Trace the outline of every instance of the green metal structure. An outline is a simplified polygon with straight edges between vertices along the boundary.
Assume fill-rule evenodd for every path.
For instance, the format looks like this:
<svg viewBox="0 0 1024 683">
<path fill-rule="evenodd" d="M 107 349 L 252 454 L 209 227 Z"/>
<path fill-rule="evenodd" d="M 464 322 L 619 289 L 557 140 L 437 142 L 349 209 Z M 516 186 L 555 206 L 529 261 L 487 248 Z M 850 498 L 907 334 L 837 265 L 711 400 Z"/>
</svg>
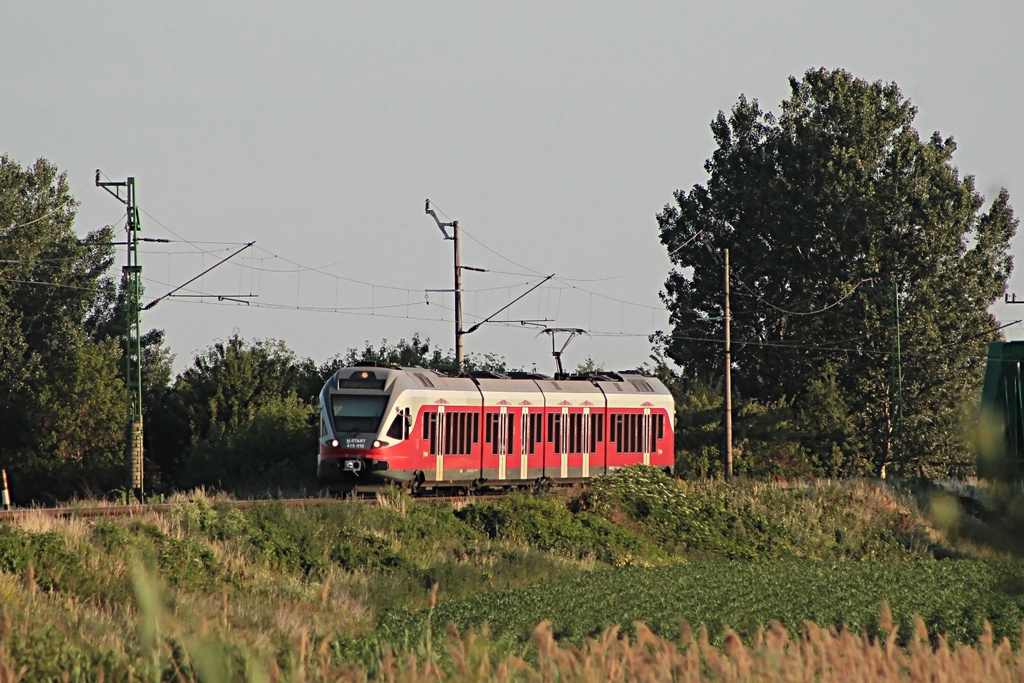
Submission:
<svg viewBox="0 0 1024 683">
<path fill-rule="evenodd" d="M 141 500 L 143 495 L 143 434 L 140 305 L 141 295 L 141 266 L 138 260 L 138 233 L 141 228 L 136 200 L 135 179 L 131 176 L 125 181 L 101 181 L 101 173 L 97 169 L 95 180 L 97 186 L 103 188 L 126 206 L 127 264 L 122 268 L 126 287 L 127 327 L 126 331 L 125 378 L 128 391 L 127 409 L 126 452 L 127 485 Z"/>
<path fill-rule="evenodd" d="M 989 344 L 985 378 L 983 386 L 978 435 L 978 475 L 992 479 L 1018 480 L 1024 477 L 1024 369 L 1024 341 L 996 341 Z"/>
</svg>

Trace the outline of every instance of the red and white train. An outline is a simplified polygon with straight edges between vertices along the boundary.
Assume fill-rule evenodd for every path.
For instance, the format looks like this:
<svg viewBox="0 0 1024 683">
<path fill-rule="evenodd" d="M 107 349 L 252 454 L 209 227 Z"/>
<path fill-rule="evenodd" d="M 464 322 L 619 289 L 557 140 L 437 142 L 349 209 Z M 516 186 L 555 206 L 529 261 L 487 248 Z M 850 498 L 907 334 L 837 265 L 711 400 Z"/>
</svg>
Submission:
<svg viewBox="0 0 1024 683">
<path fill-rule="evenodd" d="M 337 370 L 320 393 L 321 421 L 317 473 L 320 486 L 342 491 L 393 483 L 414 489 L 431 488 L 475 489 L 579 482 L 627 465 L 640 463 L 672 470 L 674 463 L 674 401 L 668 389 L 656 378 L 634 373 L 600 373 L 585 377 L 553 378 L 531 373 L 511 373 L 508 377 L 482 373 L 451 378 L 423 368 L 362 364 Z"/>
</svg>

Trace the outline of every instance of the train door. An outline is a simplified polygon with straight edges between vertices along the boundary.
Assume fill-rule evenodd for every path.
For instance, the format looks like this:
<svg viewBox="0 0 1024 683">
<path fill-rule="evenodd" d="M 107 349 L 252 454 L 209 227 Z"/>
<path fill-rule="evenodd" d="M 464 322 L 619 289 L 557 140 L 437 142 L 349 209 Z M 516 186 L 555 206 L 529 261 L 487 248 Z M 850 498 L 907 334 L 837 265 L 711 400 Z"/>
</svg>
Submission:
<svg viewBox="0 0 1024 683">
<path fill-rule="evenodd" d="M 563 408 L 565 431 L 563 436 L 562 477 L 568 477 L 577 478 L 583 476 L 585 462 L 589 465 L 584 453 L 586 449 L 585 439 L 586 425 L 584 418 L 584 409 L 574 408 Z"/>
<path fill-rule="evenodd" d="M 481 462 L 481 452 L 479 447 L 480 417 L 479 409 L 459 407 L 441 404 L 434 407 L 429 407 L 424 411 L 422 437 L 426 452 L 428 468 L 425 473 L 429 481 L 471 481 L 480 476 Z M 434 465 L 431 472 L 430 464 Z"/>
<path fill-rule="evenodd" d="M 660 467 L 674 467 L 674 445 L 670 429 L 667 440 L 665 425 L 667 419 L 665 413 L 661 410 L 654 408 L 649 410 L 650 416 L 648 427 L 650 446 L 650 456 L 648 464 Z"/>
<path fill-rule="evenodd" d="M 587 407 L 585 411 L 584 423 L 586 431 L 585 438 L 586 451 L 584 454 L 583 477 L 593 477 L 605 473 L 605 465 L 606 453 L 604 431 L 604 410 L 598 407 Z"/>
<path fill-rule="evenodd" d="M 652 434 L 651 429 L 652 421 L 651 408 L 646 407 L 643 409 L 642 428 L 642 452 L 643 457 L 642 461 L 644 465 L 651 465 L 652 440 Z"/>
<path fill-rule="evenodd" d="M 541 478 L 544 474 L 544 461 L 545 443 L 543 431 L 543 422 L 544 412 L 542 407 L 525 405 L 521 407 L 520 420 L 520 438 L 518 442 L 518 450 L 519 458 L 517 475 L 520 480 L 535 480 Z"/>
<path fill-rule="evenodd" d="M 610 413 L 609 422 L 609 441 L 615 448 L 609 447 L 608 467 L 621 467 L 641 462 L 640 455 L 643 451 L 643 414 L 634 411 L 624 410 L 615 410 Z"/>
<path fill-rule="evenodd" d="M 557 478 L 567 476 L 563 472 L 563 467 L 568 467 L 563 458 L 564 454 L 563 439 L 565 435 L 563 424 L 565 409 L 561 406 L 550 406 L 546 411 L 546 426 L 544 456 L 544 473 L 545 477 Z"/>
<path fill-rule="evenodd" d="M 482 457 L 482 478 L 490 480 L 506 480 L 517 461 L 516 457 L 518 410 L 503 400 L 499 405 L 486 408 L 484 418 L 484 437 Z"/>
<path fill-rule="evenodd" d="M 550 457 L 545 464 L 545 475 L 562 479 L 589 476 L 583 472 L 589 470 L 589 452 L 585 456 L 585 451 L 589 451 L 589 424 L 587 420 L 589 408 L 571 408 L 566 401 L 548 413 L 548 440 L 551 446 Z"/>
<path fill-rule="evenodd" d="M 590 407 L 584 407 L 580 416 L 581 420 L 581 433 L 580 437 L 581 455 L 581 476 L 587 478 L 591 476 L 590 471 L 592 446 L 591 445 L 591 434 Z"/>
</svg>

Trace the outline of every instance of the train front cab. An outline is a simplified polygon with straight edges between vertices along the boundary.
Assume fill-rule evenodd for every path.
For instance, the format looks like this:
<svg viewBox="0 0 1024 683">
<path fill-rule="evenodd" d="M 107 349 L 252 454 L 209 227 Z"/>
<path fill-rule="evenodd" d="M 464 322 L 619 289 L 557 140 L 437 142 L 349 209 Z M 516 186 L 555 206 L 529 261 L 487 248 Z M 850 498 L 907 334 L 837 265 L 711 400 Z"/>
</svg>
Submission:
<svg viewBox="0 0 1024 683">
<path fill-rule="evenodd" d="M 374 367 L 357 367 L 340 369 L 324 387 L 320 396 L 321 413 L 317 471 L 318 484 L 323 487 L 339 486 L 344 487 L 364 483 L 383 483 L 402 476 L 401 472 L 391 472 L 390 453 L 400 450 L 410 436 L 412 417 L 410 407 L 402 401 L 405 373 L 397 369 Z"/>
</svg>

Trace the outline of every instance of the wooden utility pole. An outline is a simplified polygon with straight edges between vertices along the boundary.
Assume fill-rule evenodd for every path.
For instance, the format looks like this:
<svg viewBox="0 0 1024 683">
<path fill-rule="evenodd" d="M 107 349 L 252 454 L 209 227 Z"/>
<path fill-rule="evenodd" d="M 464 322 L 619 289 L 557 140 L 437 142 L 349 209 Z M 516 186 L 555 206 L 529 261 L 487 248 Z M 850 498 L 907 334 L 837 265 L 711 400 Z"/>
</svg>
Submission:
<svg viewBox="0 0 1024 683">
<path fill-rule="evenodd" d="M 729 253 L 729 249 L 724 249 L 724 404 L 724 442 L 725 476 L 727 481 L 733 480 L 732 427 L 731 367 L 731 331 Z"/>
<path fill-rule="evenodd" d="M 462 280 L 461 273 L 462 269 L 461 258 L 459 221 L 452 221 L 454 252 L 454 290 L 455 332 L 455 350 L 458 369 L 460 374 L 464 371 L 464 336 L 462 302 Z"/>
</svg>

